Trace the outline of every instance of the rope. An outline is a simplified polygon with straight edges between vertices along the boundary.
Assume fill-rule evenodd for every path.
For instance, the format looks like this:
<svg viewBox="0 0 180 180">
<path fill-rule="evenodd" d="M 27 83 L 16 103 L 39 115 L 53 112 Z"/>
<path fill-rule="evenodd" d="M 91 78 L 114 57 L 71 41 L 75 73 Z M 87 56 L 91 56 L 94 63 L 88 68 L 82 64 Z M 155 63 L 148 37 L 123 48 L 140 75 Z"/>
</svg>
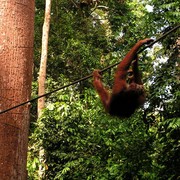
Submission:
<svg viewBox="0 0 180 180">
<path fill-rule="evenodd" d="M 71 83 L 60 87 L 52 91 L 36 97 L 36 98 L 29 100 L 17 105 L 7 109 L 0 112 L 0 114 L 2 114 L 19 107 L 32 102 L 40 98 L 45 97 L 60 90 L 61 90 L 73 85 L 86 80 L 92 77 L 94 75 L 92 74 L 89 75 L 80 79 L 76 80 L 75 81 Z M 166 33 L 162 35 L 162 36 L 158 38 L 154 41 L 140 50 L 139 49 L 138 54 L 145 50 L 146 49 L 152 46 L 159 41 L 174 31 L 180 27 L 180 24 L 178 25 Z M 102 73 L 109 69 L 111 69 L 113 67 L 118 65 L 119 63 L 120 62 L 116 63 L 105 68 L 101 70 L 100 69 L 100 73 Z"/>
</svg>

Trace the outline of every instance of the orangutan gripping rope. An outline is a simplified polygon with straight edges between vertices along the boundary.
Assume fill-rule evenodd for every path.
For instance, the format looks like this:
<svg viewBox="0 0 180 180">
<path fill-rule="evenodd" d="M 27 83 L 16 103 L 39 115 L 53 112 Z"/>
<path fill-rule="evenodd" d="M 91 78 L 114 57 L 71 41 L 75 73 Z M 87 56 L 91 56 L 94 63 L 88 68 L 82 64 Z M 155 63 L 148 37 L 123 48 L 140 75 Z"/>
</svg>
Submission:
<svg viewBox="0 0 180 180">
<path fill-rule="evenodd" d="M 108 91 L 103 85 L 101 80 L 101 76 L 98 69 L 93 72 L 93 84 L 100 97 L 105 109 L 109 114 L 113 116 L 124 117 L 130 117 L 135 111 L 138 107 L 144 104 L 145 100 L 145 93 L 140 73 L 138 67 L 138 61 L 137 52 L 142 45 L 151 43 L 153 40 L 148 38 L 147 39 L 141 40 L 137 42 L 127 54 L 123 60 L 120 63 L 117 68 L 117 70 L 115 74 L 114 83 L 111 95 Z M 127 74 L 128 76 L 130 66 L 132 66 L 132 72 L 131 70 L 132 76 L 127 80 Z"/>
</svg>

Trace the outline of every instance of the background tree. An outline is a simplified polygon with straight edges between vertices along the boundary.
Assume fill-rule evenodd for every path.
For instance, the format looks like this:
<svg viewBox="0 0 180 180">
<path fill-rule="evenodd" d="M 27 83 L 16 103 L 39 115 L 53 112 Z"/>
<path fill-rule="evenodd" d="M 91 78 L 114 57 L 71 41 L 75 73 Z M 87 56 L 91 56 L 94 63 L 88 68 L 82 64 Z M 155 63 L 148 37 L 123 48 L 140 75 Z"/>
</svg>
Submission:
<svg viewBox="0 0 180 180">
<path fill-rule="evenodd" d="M 46 77 L 47 65 L 48 50 L 48 46 L 49 32 L 50 26 L 51 8 L 51 0 L 46 0 L 45 12 L 45 16 L 44 21 L 42 35 L 42 46 L 41 57 L 39 73 L 38 82 L 38 95 L 40 96 L 44 94 L 45 94 Z M 37 110 L 38 114 L 38 118 L 40 118 L 42 114 L 42 112 L 45 107 L 45 97 L 41 97 L 43 98 L 38 99 L 38 108 Z M 43 147 L 40 147 L 39 153 L 39 157 L 41 164 L 44 164 L 45 159 L 44 158 L 44 151 Z M 44 166 L 40 165 L 39 168 L 39 172 L 40 180 L 43 176 L 44 172 Z"/>
<path fill-rule="evenodd" d="M 48 48 L 49 30 L 50 26 L 51 8 L 51 0 L 46 0 L 45 15 L 42 34 L 42 48 L 41 57 L 39 73 L 38 84 L 38 95 L 40 96 L 44 94 L 45 94 L 45 88 L 46 74 L 47 64 Z M 43 98 L 38 99 L 38 117 L 40 117 L 43 109 L 45 106 L 45 97 L 41 97 Z"/>
<path fill-rule="evenodd" d="M 1 33 L 0 42 L 1 42 L 0 49 L 0 62 L 1 66 L 0 77 L 0 90 L 1 94 L 0 97 L 1 111 L 5 110 L 22 102 L 29 100 L 31 91 L 32 73 L 33 58 L 34 18 L 34 1 L 28 1 L 18 2 L 14 0 L 10 1 L 4 1 L 0 0 L 0 9 L 1 13 L 0 18 L 0 35 Z M 17 108 L 6 113 L 0 115 L 0 175 L 1 179 L 26 179 L 27 177 L 26 165 L 27 155 L 28 138 L 29 124 L 29 106 L 28 104 L 24 106 Z"/>
</svg>

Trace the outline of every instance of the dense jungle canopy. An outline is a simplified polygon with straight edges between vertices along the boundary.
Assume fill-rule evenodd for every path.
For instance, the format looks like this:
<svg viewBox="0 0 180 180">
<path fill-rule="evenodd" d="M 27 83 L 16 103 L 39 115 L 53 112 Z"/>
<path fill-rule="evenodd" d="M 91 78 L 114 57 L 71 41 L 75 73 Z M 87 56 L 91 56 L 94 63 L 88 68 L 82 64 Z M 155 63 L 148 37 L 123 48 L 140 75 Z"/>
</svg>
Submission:
<svg viewBox="0 0 180 180">
<path fill-rule="evenodd" d="M 37 120 L 37 103 L 33 101 L 31 111 L 31 125 L 29 141 L 28 162 L 28 178 L 33 180 L 38 178 L 39 165 L 44 171 L 43 178 L 48 180 L 55 179 L 73 180 L 77 179 L 88 180 L 94 179 L 99 180 L 137 179 L 152 180 L 174 180 L 180 178 L 180 132 L 180 77 L 179 73 L 180 67 L 180 29 L 169 35 L 150 49 L 147 49 L 140 54 L 140 68 L 142 72 L 144 84 L 148 93 L 147 100 L 143 108 L 138 109 L 132 117 L 127 119 L 114 118 L 105 113 L 99 98 L 92 85 L 92 79 L 81 82 L 52 94 L 46 98 L 46 107 L 41 118 Z M 48 92 L 92 73 L 94 69 L 102 69 L 121 60 L 131 47 L 139 40 L 145 38 L 157 38 L 179 23 L 180 15 L 179 9 L 180 1 L 168 0 L 164 1 L 154 0 L 95 0 L 91 2 L 79 0 L 52 0 L 51 21 L 50 27 L 47 70 L 46 91 Z M 36 0 L 34 74 L 32 98 L 37 96 L 37 85 L 41 51 L 42 27 L 44 20 L 45 1 Z M 104 83 L 111 88 L 116 67 L 104 72 L 103 77 Z M 39 151 L 42 147 L 44 151 L 44 162 L 39 161 Z"/>
</svg>

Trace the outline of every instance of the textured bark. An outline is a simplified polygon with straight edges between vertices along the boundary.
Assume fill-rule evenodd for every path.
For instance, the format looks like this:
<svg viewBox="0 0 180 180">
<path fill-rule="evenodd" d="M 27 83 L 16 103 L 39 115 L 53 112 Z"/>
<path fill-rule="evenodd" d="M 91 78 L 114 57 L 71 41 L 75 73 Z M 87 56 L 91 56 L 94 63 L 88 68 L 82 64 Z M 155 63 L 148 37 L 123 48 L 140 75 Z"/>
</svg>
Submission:
<svg viewBox="0 0 180 180">
<path fill-rule="evenodd" d="M 16 105 L 25 101 L 29 100 L 31 91 L 32 71 L 33 58 L 34 18 L 34 0 L 0 0 L 0 68 L 1 66 L 0 75 L 0 111 L 5 110 Z M 27 157 L 28 136 L 29 126 L 29 105 L 25 105 L 0 115 L 0 179 L 3 180 L 15 179 L 18 180 L 23 180 L 27 179 L 26 163 Z"/>
</svg>

